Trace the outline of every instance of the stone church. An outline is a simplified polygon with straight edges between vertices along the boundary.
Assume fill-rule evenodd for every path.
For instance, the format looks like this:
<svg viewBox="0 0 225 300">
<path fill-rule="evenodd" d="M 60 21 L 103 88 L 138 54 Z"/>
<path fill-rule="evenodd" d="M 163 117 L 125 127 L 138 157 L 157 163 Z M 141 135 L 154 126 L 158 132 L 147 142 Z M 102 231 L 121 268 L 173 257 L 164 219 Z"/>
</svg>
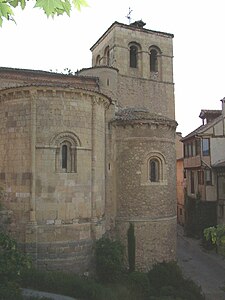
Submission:
<svg viewBox="0 0 225 300">
<path fill-rule="evenodd" d="M 94 241 L 105 235 L 120 239 L 124 245 L 128 257 L 128 228 L 134 227 L 136 269 L 144 271 L 148 271 L 155 262 L 176 259 L 176 191 L 175 134 L 176 130 L 173 73 L 173 34 L 146 29 L 144 21 L 137 21 L 129 25 L 114 22 L 92 47 L 92 67 L 78 71 L 75 76 L 43 71 L 6 68 L 0 68 L 0 185 L 4 192 L 2 207 L 11 212 L 10 230 L 26 252 L 32 256 L 36 265 L 42 268 L 70 270 L 81 274 L 92 269 Z"/>
</svg>

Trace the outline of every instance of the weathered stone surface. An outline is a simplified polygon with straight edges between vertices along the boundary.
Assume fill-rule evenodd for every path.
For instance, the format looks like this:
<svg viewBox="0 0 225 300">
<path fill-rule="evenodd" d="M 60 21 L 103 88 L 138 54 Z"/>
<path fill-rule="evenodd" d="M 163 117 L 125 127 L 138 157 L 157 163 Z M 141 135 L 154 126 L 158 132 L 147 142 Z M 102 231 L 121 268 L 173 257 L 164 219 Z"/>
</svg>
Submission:
<svg viewBox="0 0 225 300">
<path fill-rule="evenodd" d="M 138 270 L 147 270 L 157 261 L 174 259 L 176 244 L 176 199 L 175 142 L 174 99 L 172 61 L 172 35 L 153 31 L 142 28 L 136 28 L 115 22 L 92 48 L 93 54 L 93 68 L 81 70 L 76 76 L 61 75 L 49 72 L 0 68 L 0 182 L 6 193 L 4 204 L 13 214 L 13 222 L 11 230 L 22 246 L 33 258 L 38 266 L 48 269 L 62 269 L 81 273 L 89 271 L 93 268 L 93 243 L 107 232 L 119 238 L 127 248 L 127 230 L 132 222 L 136 241 L 136 265 Z M 137 68 L 131 68 L 129 62 L 130 57 L 129 48 L 132 43 L 139 46 Z M 152 47 L 158 51 L 158 72 L 150 73 L 150 51 Z M 150 179 L 150 159 L 155 159 L 159 162 L 158 177 L 153 183 Z M 101 64 L 96 66 L 97 56 Z"/>
</svg>

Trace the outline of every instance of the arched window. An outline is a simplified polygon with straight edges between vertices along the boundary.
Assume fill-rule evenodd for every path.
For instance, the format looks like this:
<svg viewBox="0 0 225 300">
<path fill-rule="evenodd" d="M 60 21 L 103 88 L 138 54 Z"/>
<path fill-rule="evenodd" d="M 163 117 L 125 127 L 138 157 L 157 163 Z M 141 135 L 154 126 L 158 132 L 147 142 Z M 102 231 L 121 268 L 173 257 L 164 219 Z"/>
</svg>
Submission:
<svg viewBox="0 0 225 300">
<path fill-rule="evenodd" d="M 154 158 L 152 159 L 150 159 L 149 166 L 149 178 L 151 182 L 159 182 L 160 176 L 160 164 L 158 159 Z"/>
<path fill-rule="evenodd" d="M 64 140 L 61 144 L 60 147 L 59 152 L 60 150 L 59 161 L 59 170 L 61 170 L 63 172 L 76 172 L 76 147 L 72 146 L 72 144 L 68 141 Z"/>
<path fill-rule="evenodd" d="M 146 155 L 141 166 L 141 184 L 144 185 L 153 185 L 151 186 L 160 185 L 167 185 L 167 164 L 165 158 L 163 154 L 157 151 L 153 151 L 155 152 L 146 153 Z"/>
<path fill-rule="evenodd" d="M 156 49 L 151 49 L 150 52 L 150 72 L 158 72 L 158 53 Z"/>
<path fill-rule="evenodd" d="M 68 156 L 68 149 L 67 145 L 63 145 L 62 148 L 61 155 L 62 155 L 61 159 L 62 163 L 62 169 L 67 169 L 67 164 L 68 166 L 67 162 Z"/>
<path fill-rule="evenodd" d="M 99 66 L 100 64 L 100 55 L 98 55 L 96 59 L 96 65 Z"/>
<path fill-rule="evenodd" d="M 137 46 L 133 45 L 131 45 L 130 48 L 130 67 L 133 68 L 137 68 L 138 64 L 138 60 L 137 53 L 138 55 L 138 50 Z"/>
<path fill-rule="evenodd" d="M 141 166 L 141 184 L 144 185 L 153 185 L 151 186 L 160 185 L 167 185 L 167 172 L 168 172 L 167 168 L 167 164 L 165 158 L 163 154 L 157 151 L 153 151 L 155 152 L 146 153 L 146 155 Z"/>
<path fill-rule="evenodd" d="M 52 138 L 51 144 L 55 145 L 56 152 L 55 161 L 55 168 L 56 172 L 69 173 L 76 173 L 77 171 L 77 150 L 81 145 L 79 138 L 73 133 L 71 132 L 62 132 Z"/>
<path fill-rule="evenodd" d="M 104 55 L 105 57 L 105 63 L 108 67 L 110 64 L 110 54 L 109 47 L 108 45 L 105 49 Z"/>
</svg>

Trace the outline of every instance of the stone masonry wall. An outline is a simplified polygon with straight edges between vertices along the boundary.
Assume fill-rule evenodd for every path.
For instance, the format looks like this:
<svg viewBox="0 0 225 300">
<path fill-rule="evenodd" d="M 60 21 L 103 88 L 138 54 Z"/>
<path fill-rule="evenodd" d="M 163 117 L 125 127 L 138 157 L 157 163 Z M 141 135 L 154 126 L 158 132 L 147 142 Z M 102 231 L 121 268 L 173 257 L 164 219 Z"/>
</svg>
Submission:
<svg viewBox="0 0 225 300">
<path fill-rule="evenodd" d="M 6 207 L 14 212 L 18 240 L 28 253 L 32 254 L 36 264 L 49 269 L 53 268 L 73 271 L 81 273 L 90 269 L 93 248 L 92 247 L 93 239 L 101 237 L 105 231 L 104 213 L 105 209 L 105 152 L 105 111 L 109 105 L 109 99 L 96 93 L 76 89 L 44 86 L 34 87 L 25 87 L 8 89 L 0 92 L 1 134 L 0 183 L 7 190 L 9 200 Z M 70 146 L 70 170 L 59 169 L 61 164 L 60 151 L 61 144 L 67 142 Z"/>
<path fill-rule="evenodd" d="M 171 260 L 175 259 L 176 249 L 176 193 L 175 182 L 176 178 L 175 159 L 175 121 L 172 126 L 162 122 L 161 124 L 156 121 L 139 120 L 135 122 L 128 122 L 123 126 L 114 123 L 117 153 L 115 162 L 116 176 L 117 219 L 116 217 L 117 232 L 127 248 L 127 230 L 130 223 L 134 223 L 136 242 L 136 265 L 139 270 L 146 271 L 150 269 L 153 263 L 164 260 Z M 149 161 L 152 155 L 161 159 L 161 176 L 159 182 L 151 182 L 149 178 Z"/>
<path fill-rule="evenodd" d="M 125 107 L 144 107 L 149 108 L 150 112 L 158 114 L 175 120 L 174 90 L 174 85 L 171 83 L 144 79 L 128 76 L 119 75 L 118 82 L 118 92 L 120 96 L 119 101 L 120 106 Z"/>
<path fill-rule="evenodd" d="M 30 110 L 31 108 L 29 92 L 22 92 L 15 94 L 13 90 L 6 92 L 1 92 L 0 97 L 0 154 L 0 184 L 7 196 L 2 199 L 4 207 L 13 211 L 17 226 L 14 226 L 14 234 L 19 240 L 24 241 L 25 238 L 24 227 L 29 218 L 31 190 L 32 175 L 31 168 L 31 119 Z"/>
</svg>

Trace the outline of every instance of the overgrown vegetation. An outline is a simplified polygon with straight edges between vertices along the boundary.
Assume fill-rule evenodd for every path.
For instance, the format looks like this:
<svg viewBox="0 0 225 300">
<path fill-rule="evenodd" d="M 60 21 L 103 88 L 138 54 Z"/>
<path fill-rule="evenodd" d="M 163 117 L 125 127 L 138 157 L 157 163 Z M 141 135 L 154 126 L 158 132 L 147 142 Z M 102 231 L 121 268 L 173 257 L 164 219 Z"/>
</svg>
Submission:
<svg viewBox="0 0 225 300">
<path fill-rule="evenodd" d="M 204 298 L 201 292 L 201 288 L 197 286 L 192 280 L 184 278 L 181 271 L 176 262 L 164 262 L 154 265 L 151 271 L 144 273 L 126 270 L 124 266 L 124 249 L 122 245 L 119 241 L 112 241 L 106 238 L 102 238 L 96 242 L 96 260 L 97 278 L 92 278 L 82 277 L 75 274 L 67 273 L 56 271 L 42 271 L 30 267 L 30 261 L 23 255 L 19 252 L 16 242 L 1 231 L 0 236 L 0 300 L 23 300 L 22 296 L 20 286 L 33 289 L 61 294 L 85 300 L 174 300 L 203 300 Z"/>
<path fill-rule="evenodd" d="M 204 229 L 204 236 L 205 240 L 215 246 L 216 250 L 216 251 L 225 256 L 225 226 L 224 224 L 222 225 L 218 225 L 210 227 Z"/>
<path fill-rule="evenodd" d="M 8 212 L 4 207 L 2 203 L 7 196 L 5 192 L 3 187 L 0 186 L 0 300 L 18 300 L 22 299 L 22 296 L 19 283 L 20 283 L 21 275 L 22 270 L 31 266 L 30 261 L 25 255 L 21 254 L 18 248 L 16 241 L 10 237 L 7 233 L 7 228 L 10 222 L 10 218 Z"/>
<path fill-rule="evenodd" d="M 111 283 L 104 283 L 98 282 L 93 279 L 82 278 L 77 275 L 60 272 L 47 272 L 35 270 L 28 270 L 23 275 L 23 286 L 32 288 L 44 291 L 57 293 L 81 299 L 94 300 L 173 300 L 202 300 L 205 298 L 201 293 L 201 288 L 197 286 L 192 280 L 183 278 L 182 272 L 175 262 L 168 263 L 164 262 L 154 266 L 150 272 L 146 273 L 135 272 L 123 274 L 120 279 Z"/>
<path fill-rule="evenodd" d="M 98 279 L 90 278 L 84 278 L 77 275 L 60 272 L 48 272 L 32 269 L 23 273 L 22 286 L 44 291 L 57 293 L 81 299 L 94 300 L 174 300 L 203 300 L 204 296 L 201 293 L 201 288 L 196 285 L 192 280 L 184 278 L 181 271 L 176 262 L 164 262 L 154 265 L 151 271 L 147 273 L 135 272 L 130 272 L 125 270 L 123 262 L 124 249 L 120 242 L 111 240 L 106 238 L 102 238 L 96 244 L 96 260 L 98 275 Z M 106 271 L 108 266 L 110 271 Z"/>
<path fill-rule="evenodd" d="M 122 244 L 118 241 L 113 241 L 108 238 L 100 238 L 96 243 L 96 270 L 98 278 L 101 282 L 105 283 L 116 282 L 121 276 L 124 270 L 124 248 Z"/>
<path fill-rule="evenodd" d="M 30 262 L 28 258 L 22 254 L 20 252 L 15 241 L 8 235 L 0 231 L 0 279 L 1 277 L 0 284 L 0 300 L 9 300 L 22 299 L 21 292 L 19 285 L 21 277 L 21 272 L 25 269 L 30 267 Z"/>
</svg>

